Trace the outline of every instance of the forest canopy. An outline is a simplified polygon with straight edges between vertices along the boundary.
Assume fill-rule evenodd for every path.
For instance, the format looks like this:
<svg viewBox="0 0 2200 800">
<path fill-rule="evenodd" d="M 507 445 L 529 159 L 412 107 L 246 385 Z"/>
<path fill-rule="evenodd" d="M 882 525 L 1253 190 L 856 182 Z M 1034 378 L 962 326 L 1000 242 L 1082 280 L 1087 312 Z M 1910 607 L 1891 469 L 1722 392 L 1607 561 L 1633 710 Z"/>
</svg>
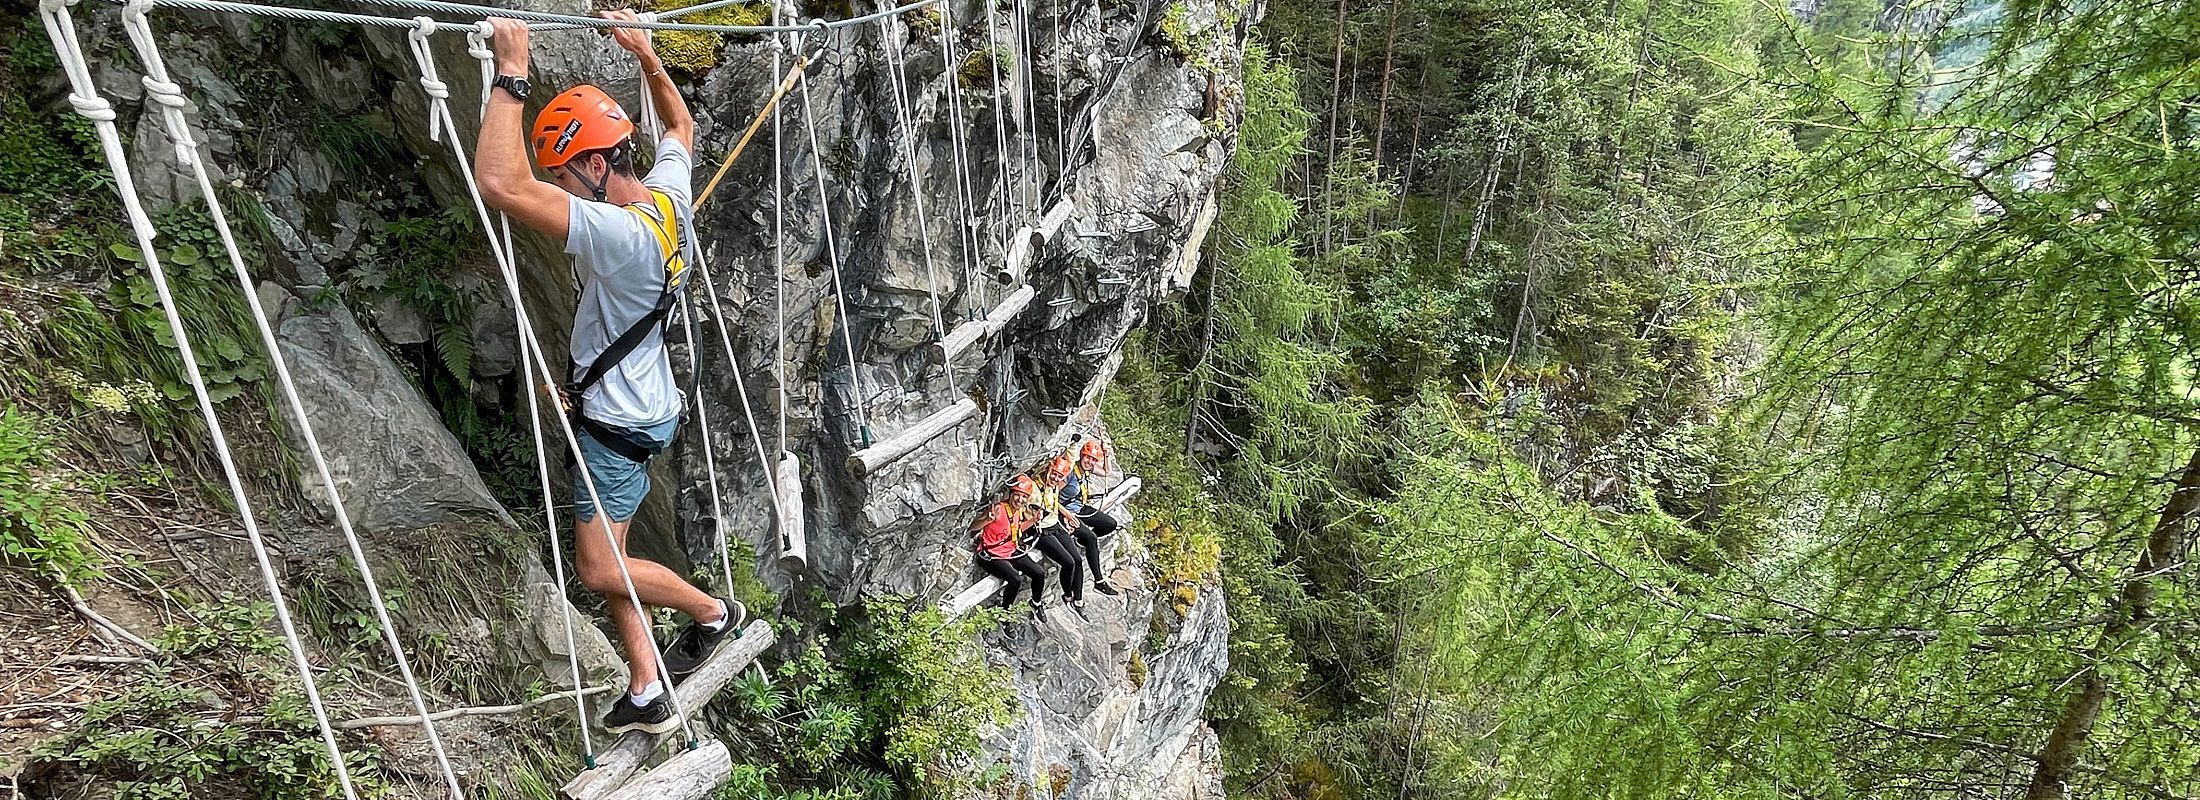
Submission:
<svg viewBox="0 0 2200 800">
<path fill-rule="evenodd" d="M 2200 620 L 2186 563 L 2200 491 L 2191 276 L 2200 229 L 2200 5 L 2150 2 L 1659 2 L 1655 0 L 1276 0 L 1246 61 L 1246 116 L 1208 264 L 1181 309 L 1147 332 L 1107 410 L 1136 469 L 1161 476 L 1151 525 L 1219 542 L 1234 623 L 1232 674 L 1209 710 L 1223 737 L 1234 797 L 1646 797 L 2200 797 L 2200 663 L 2188 636 Z"/>
</svg>

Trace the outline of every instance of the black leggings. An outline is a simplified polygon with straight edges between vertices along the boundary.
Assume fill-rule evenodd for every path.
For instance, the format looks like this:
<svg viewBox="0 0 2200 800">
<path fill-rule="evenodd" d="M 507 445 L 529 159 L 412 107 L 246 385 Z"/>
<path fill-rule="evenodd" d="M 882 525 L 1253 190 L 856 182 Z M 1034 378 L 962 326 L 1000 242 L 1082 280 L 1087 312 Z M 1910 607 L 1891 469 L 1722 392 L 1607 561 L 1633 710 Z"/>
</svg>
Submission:
<svg viewBox="0 0 2200 800">
<path fill-rule="evenodd" d="M 1107 572 L 1102 565 L 1098 538 L 1113 534 L 1119 527 L 1119 523 L 1099 510 L 1088 506 L 1084 512 L 1076 515 L 1083 524 L 1078 526 L 1074 535 L 1083 548 L 1096 583 L 1106 580 Z"/>
<path fill-rule="evenodd" d="M 1041 529 L 1035 542 L 1038 549 L 1060 567 L 1059 577 L 1064 597 L 1071 602 L 1082 601 L 1083 575 L 1081 565 L 1070 537 L 1063 533 L 1061 524 L 1049 529 Z"/>
<path fill-rule="evenodd" d="M 1030 576 L 1032 586 L 1031 605 L 1036 608 L 1042 604 L 1045 576 L 1045 570 L 1028 555 L 1020 555 L 1012 559 L 997 559 L 980 554 L 976 559 L 979 566 L 985 571 L 1003 581 L 1004 585 L 998 597 L 999 607 L 1006 608 L 1014 603 L 1024 583 L 1024 576 Z"/>
</svg>

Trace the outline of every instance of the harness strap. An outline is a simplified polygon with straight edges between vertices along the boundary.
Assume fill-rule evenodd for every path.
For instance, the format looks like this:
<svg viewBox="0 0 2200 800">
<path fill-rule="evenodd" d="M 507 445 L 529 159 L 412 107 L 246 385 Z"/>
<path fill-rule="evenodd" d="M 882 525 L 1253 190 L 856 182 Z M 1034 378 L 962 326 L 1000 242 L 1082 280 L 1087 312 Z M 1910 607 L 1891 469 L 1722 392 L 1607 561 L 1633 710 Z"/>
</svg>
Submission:
<svg viewBox="0 0 2200 800">
<path fill-rule="evenodd" d="M 664 283 L 658 301 L 651 310 L 615 337 L 582 373 L 565 387 L 568 404 L 574 416 L 579 417 L 583 395 L 620 363 L 666 320 L 675 304 L 686 268 L 685 260 L 681 257 L 676 219 L 671 199 L 661 191 L 651 190 L 652 202 L 661 215 L 661 220 L 632 205 L 624 207 L 643 221 L 657 239 L 664 255 Z"/>
</svg>

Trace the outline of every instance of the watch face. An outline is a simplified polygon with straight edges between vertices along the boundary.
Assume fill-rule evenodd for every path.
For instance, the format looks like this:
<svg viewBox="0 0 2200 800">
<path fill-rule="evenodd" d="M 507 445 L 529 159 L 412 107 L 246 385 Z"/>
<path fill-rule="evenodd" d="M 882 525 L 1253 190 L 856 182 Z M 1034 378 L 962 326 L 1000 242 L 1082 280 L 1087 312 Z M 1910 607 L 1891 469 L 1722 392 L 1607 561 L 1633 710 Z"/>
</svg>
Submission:
<svg viewBox="0 0 2200 800">
<path fill-rule="evenodd" d="M 499 76 L 495 83 L 511 92 L 516 98 L 524 100 L 528 98 L 529 92 L 529 82 L 524 78 L 509 76 Z"/>
</svg>

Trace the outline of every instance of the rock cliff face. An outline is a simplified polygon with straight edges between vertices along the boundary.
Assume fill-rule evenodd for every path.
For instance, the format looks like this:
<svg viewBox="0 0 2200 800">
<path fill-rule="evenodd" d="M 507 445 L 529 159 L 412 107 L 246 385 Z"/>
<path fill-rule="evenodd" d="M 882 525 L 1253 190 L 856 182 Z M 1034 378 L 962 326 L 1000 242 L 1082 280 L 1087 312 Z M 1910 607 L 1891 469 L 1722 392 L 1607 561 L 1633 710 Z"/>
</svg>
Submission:
<svg viewBox="0 0 2200 800">
<path fill-rule="evenodd" d="M 998 4 L 948 0 L 941 5 L 962 29 L 949 48 L 935 13 L 831 33 L 805 87 L 791 94 L 697 217 L 714 292 L 695 296 L 693 339 L 675 346 L 679 368 L 699 374 L 700 400 L 664 473 L 636 531 L 643 551 L 713 563 L 720 531 L 753 547 L 759 577 L 786 597 L 817 590 L 839 603 L 880 593 L 944 599 L 976 580 L 963 530 L 988 490 L 1060 449 L 1072 432 L 1097 436 L 1097 408 L 1127 337 L 1156 304 L 1188 284 L 1240 115 L 1239 57 L 1258 4 L 1236 0 L 1100 0 Z M 383 205 L 356 166 L 336 162 L 326 144 L 258 124 L 253 90 L 233 85 L 213 66 L 247 48 L 328 114 L 387 103 L 407 165 L 441 206 L 465 208 L 464 189 L 443 145 L 427 140 L 426 103 L 400 33 L 366 30 L 364 56 L 308 26 L 271 31 L 235 17 L 191 17 L 199 29 L 168 33 L 171 64 L 199 104 L 190 112 L 220 163 L 243 152 L 281 154 L 251 168 L 282 268 L 262 295 L 289 305 L 281 331 L 316 411 L 356 516 L 370 529 L 409 530 L 463 515 L 505 516 L 419 393 L 365 332 L 399 346 L 430 342 L 434 323 L 398 302 L 304 304 L 369 245 L 362 235 Z M 1133 533 L 1110 543 L 1122 597 L 1095 596 L 1088 623 L 1057 609 L 1052 623 L 1008 625 L 988 638 L 989 659 L 1013 672 L 1021 718 L 988 737 L 988 747 L 1024 784 L 1073 798 L 1221 797 L 1216 740 L 1200 719 L 1226 664 L 1228 619 L 1220 591 L 1158 596 Z M 688 91 L 703 126 L 698 189 L 776 84 L 771 44 L 735 37 Z M 536 36 L 535 85 L 600 84 L 622 99 L 637 97 L 633 63 L 595 35 L 542 33 Z M 511 312 L 485 259 L 462 283 L 479 302 L 460 324 L 472 335 L 472 378 L 509 388 L 516 360 Z M 522 234 L 518 254 L 534 326 L 558 362 L 573 302 L 559 243 Z M 1014 288 L 995 279 L 1020 236 L 1036 244 L 1022 278 L 1037 294 L 1002 331 L 940 366 L 925 357 L 942 330 L 984 315 Z M 851 452 L 971 395 L 984 411 L 898 461 L 859 480 L 842 465 Z M 537 566 L 523 565 L 531 579 L 509 660 L 542 668 L 561 662 L 564 643 L 553 621 L 562 605 Z M 783 449 L 800 457 L 807 560 L 784 559 L 765 468 Z M 453 36 L 439 59 L 462 127 L 472 125 L 477 66 Z M 136 127 L 139 164 L 165 164 L 167 144 L 149 118 Z M 188 183 L 145 166 L 156 206 L 189 197 Z M 116 97 L 135 100 L 134 74 L 112 69 L 102 75 Z M 582 13 L 581 0 L 525 0 L 535 9 Z M 602 663 L 608 646 L 593 635 L 580 645 Z M 706 463 L 715 465 L 720 503 L 711 502 Z M 784 6 L 786 18 L 837 13 Z M 1028 236 L 1053 211 L 1050 237 Z"/>
</svg>

